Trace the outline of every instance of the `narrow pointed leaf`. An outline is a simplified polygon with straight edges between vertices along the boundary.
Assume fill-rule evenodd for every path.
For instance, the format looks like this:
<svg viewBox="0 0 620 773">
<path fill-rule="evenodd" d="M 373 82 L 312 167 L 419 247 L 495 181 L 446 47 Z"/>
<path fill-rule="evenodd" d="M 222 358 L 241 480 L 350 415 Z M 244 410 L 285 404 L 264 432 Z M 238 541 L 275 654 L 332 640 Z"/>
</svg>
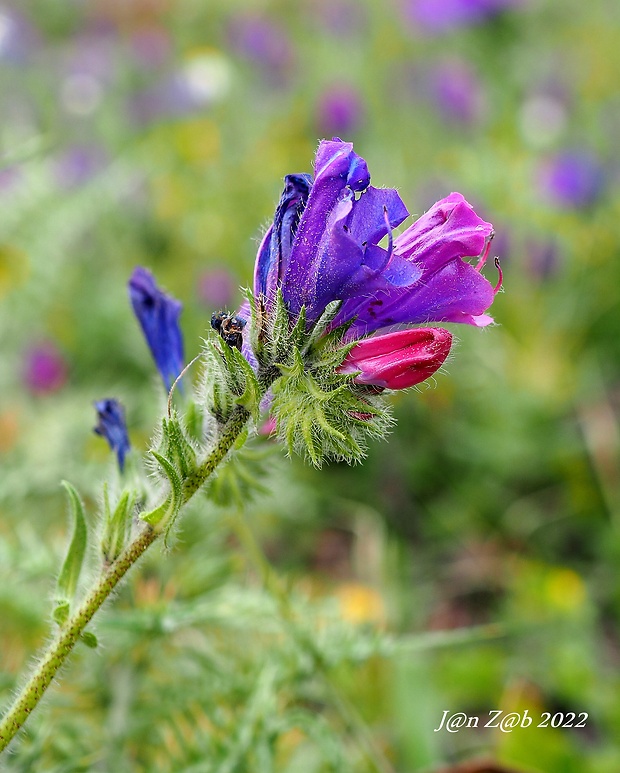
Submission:
<svg viewBox="0 0 620 773">
<path fill-rule="evenodd" d="M 66 481 L 61 482 L 68 494 L 73 530 L 71 541 L 57 581 L 56 597 L 60 600 L 72 601 L 76 593 L 87 546 L 87 529 L 83 505 L 76 489 Z"/>
</svg>

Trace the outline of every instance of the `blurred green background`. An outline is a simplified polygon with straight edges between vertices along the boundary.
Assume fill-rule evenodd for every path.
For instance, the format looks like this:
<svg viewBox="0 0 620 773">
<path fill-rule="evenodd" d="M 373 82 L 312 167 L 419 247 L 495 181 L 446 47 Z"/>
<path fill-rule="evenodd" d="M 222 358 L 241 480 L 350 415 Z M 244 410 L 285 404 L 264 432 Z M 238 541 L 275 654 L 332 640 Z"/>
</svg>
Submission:
<svg viewBox="0 0 620 773">
<path fill-rule="evenodd" d="M 169 555 L 156 548 L 135 570 L 94 627 L 101 643 L 96 652 L 80 647 L 4 764 L 10 771 L 300 771 L 456 771 L 465 759 L 495 760 L 497 766 L 466 769 L 593 773 L 620 771 L 620 500 L 618 412 L 620 408 L 620 162 L 620 10 L 616 0 L 453 0 L 299 0 L 65 0 L 0 2 L 0 623 L 4 700 L 48 634 L 53 583 L 67 540 L 67 516 L 59 481 L 64 477 L 79 487 L 94 514 L 104 478 L 116 475 L 107 445 L 93 434 L 95 400 L 114 395 L 124 401 L 133 447 L 144 451 L 164 398 L 124 288 L 134 265 L 148 266 L 167 290 L 182 301 L 187 360 L 196 355 L 213 309 L 236 308 L 251 277 L 256 244 L 273 213 L 285 173 L 309 171 L 318 138 L 340 135 L 367 159 L 376 186 L 397 187 L 412 213 L 421 213 L 437 199 L 458 189 L 496 229 L 495 253 L 501 257 L 506 286 L 491 309 L 498 325 L 484 330 L 451 326 L 459 345 L 434 385 L 393 398 L 398 423 L 388 443 L 374 444 L 364 466 L 313 470 L 262 441 L 245 464 L 263 471 L 263 489 L 251 499 L 238 489 L 217 508 L 204 499 L 192 505 Z M 589 713 L 585 728 L 470 729 L 434 732 L 445 710 L 486 718 L 490 710 Z M 289 596 L 293 627 L 255 567 L 243 536 L 250 525 Z"/>
</svg>

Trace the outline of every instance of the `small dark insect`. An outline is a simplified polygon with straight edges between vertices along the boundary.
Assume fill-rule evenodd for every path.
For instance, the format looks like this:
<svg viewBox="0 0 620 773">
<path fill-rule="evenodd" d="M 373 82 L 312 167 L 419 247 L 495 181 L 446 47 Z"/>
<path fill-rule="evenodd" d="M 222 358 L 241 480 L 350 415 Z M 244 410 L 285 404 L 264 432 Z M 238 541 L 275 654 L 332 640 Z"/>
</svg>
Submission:
<svg viewBox="0 0 620 773">
<path fill-rule="evenodd" d="M 220 334 L 226 343 L 231 347 L 236 347 L 241 351 L 243 335 L 243 329 L 246 324 L 246 320 L 237 316 L 226 316 L 221 322 L 220 331 L 219 329 Z"/>
<path fill-rule="evenodd" d="M 212 314 L 211 321 L 211 327 L 219 333 L 221 333 L 221 329 L 223 321 L 229 316 L 227 312 L 221 311 Z"/>
</svg>

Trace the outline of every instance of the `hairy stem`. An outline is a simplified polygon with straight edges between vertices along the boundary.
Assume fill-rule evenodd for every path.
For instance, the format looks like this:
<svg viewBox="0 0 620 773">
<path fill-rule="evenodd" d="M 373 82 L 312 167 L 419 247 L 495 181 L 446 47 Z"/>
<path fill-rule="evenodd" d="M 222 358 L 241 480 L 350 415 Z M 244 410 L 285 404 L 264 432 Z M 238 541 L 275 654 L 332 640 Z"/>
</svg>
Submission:
<svg viewBox="0 0 620 773">
<path fill-rule="evenodd" d="M 5 749 L 38 704 L 50 684 L 69 655 L 87 625 L 127 572 L 140 557 L 163 534 L 147 524 L 141 524 L 140 530 L 129 543 L 121 554 L 99 578 L 78 609 L 62 627 L 55 638 L 44 652 L 30 677 L 0 722 L 0 751 Z M 223 429 L 216 446 L 202 464 L 187 477 L 184 488 L 184 503 L 188 502 L 223 460 L 245 427 L 250 414 L 244 408 L 237 406 Z"/>
</svg>

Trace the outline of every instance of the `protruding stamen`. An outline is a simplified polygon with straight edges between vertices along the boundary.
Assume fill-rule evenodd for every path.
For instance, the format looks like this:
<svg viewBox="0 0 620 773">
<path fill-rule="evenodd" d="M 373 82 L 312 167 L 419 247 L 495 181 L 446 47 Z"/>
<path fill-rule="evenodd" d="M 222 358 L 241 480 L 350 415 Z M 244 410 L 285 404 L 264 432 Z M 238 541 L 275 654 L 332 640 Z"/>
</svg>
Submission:
<svg viewBox="0 0 620 773">
<path fill-rule="evenodd" d="M 494 231 L 491 231 L 489 235 L 486 238 L 482 253 L 479 259 L 478 263 L 475 268 L 476 271 L 480 271 L 485 264 L 489 253 L 492 240 L 494 236 Z"/>
<path fill-rule="evenodd" d="M 387 263 L 389 261 L 392 255 L 393 249 L 393 236 L 392 229 L 389 218 L 388 213 L 387 207 L 385 205 L 383 206 L 384 220 L 386 225 L 388 236 Z"/>
<path fill-rule="evenodd" d="M 494 262 L 496 268 L 497 268 L 499 276 L 496 284 L 492 291 L 496 294 L 501 289 L 503 281 L 503 273 L 501 268 L 500 261 L 499 257 L 495 257 Z"/>
</svg>

